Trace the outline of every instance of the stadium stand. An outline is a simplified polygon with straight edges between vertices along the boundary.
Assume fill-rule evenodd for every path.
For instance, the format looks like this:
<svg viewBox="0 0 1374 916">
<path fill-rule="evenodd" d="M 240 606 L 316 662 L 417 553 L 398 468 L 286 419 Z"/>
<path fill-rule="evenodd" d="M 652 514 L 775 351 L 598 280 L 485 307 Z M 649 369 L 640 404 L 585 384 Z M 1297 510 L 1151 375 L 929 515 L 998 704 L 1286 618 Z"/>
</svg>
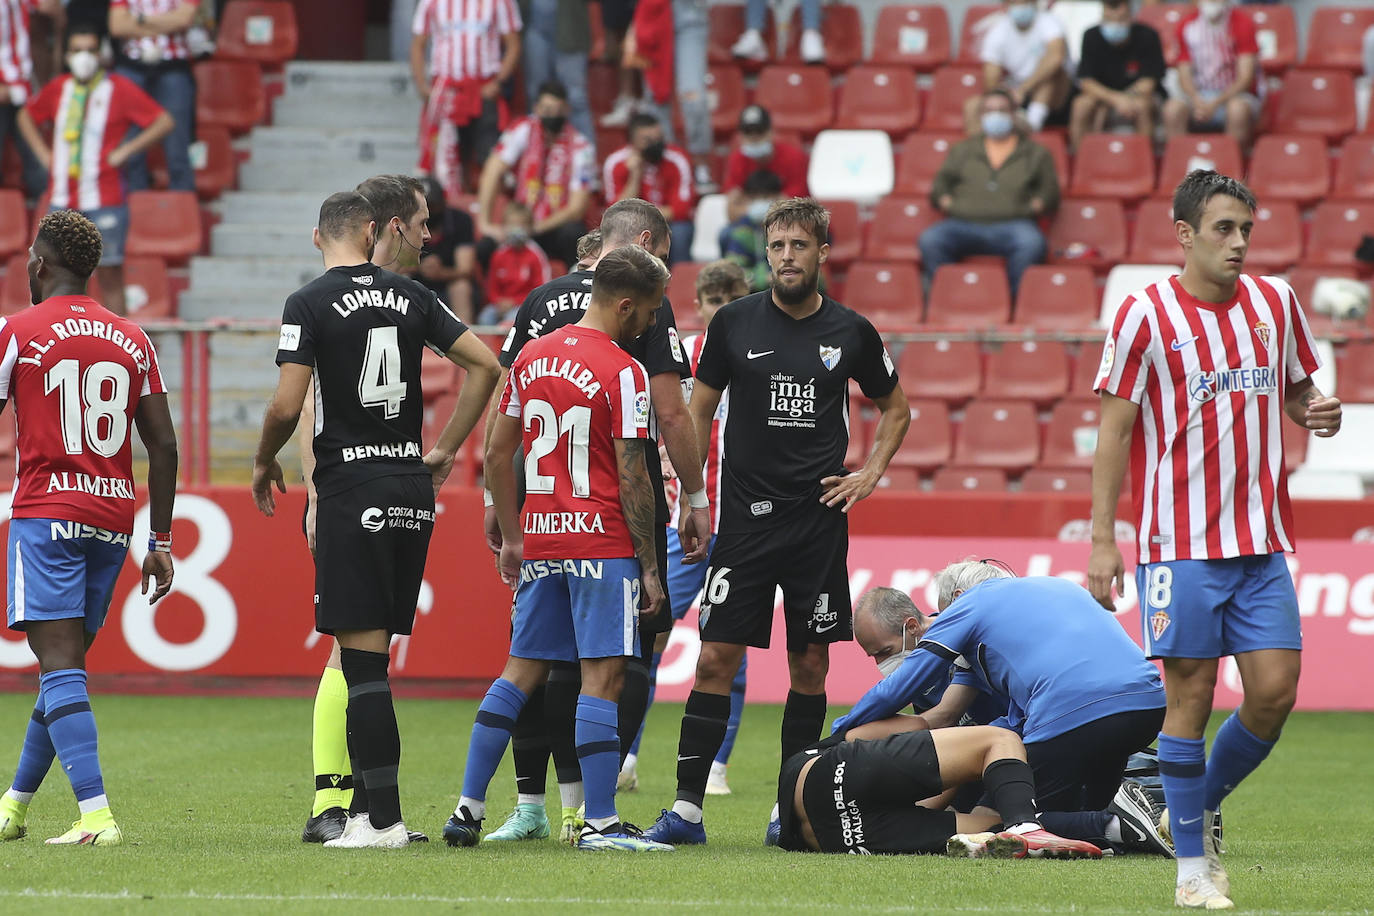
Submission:
<svg viewBox="0 0 1374 916">
<path fill-rule="evenodd" d="M 1355 91 L 1353 75 L 1347 71 L 1327 69 L 1323 70 L 1292 70 L 1285 76 L 1275 118 L 1274 129 L 1278 131 L 1322 135 L 1328 142 L 1338 142 L 1356 129 Z"/>
<path fill-rule="evenodd" d="M 1255 24 L 1260 64 L 1266 73 L 1281 73 L 1294 65 L 1298 58 L 1298 33 L 1296 21 L 1292 9 L 1281 4 L 1273 4 L 1268 6 L 1251 6 L 1246 10 Z"/>
<path fill-rule="evenodd" d="M 956 492 L 963 491 L 996 492 L 1007 489 L 1007 475 L 1003 470 L 990 468 L 946 467 L 935 472 L 931 479 L 931 489 L 935 492 Z"/>
<path fill-rule="evenodd" d="M 1374 201 L 1346 200 L 1323 200 L 1317 205 L 1310 222 L 1310 233 L 1304 259 L 1306 264 L 1326 266 L 1358 266 L 1355 256 L 1356 249 L 1374 225 Z"/>
<path fill-rule="evenodd" d="M 1088 265 L 1104 271 L 1125 258 L 1127 244 L 1127 229 L 1125 212 L 1122 200 L 1114 198 L 1063 199 L 1052 221 L 1048 240 L 1050 260 L 1055 263 L 1075 263 Z"/>
<path fill-rule="evenodd" d="M 836 130 L 822 130 L 817 136 L 811 150 L 807 181 L 810 192 L 820 198 L 839 198 L 869 202 L 891 193 L 894 183 L 892 144 L 890 136 L 882 130 Z"/>
<path fill-rule="evenodd" d="M 1091 328 L 1097 314 L 1095 281 L 1091 269 L 1083 266 L 1033 265 L 1023 273 L 1016 298 L 1013 321 L 1017 325 L 1028 330 L 1042 331 L 1080 331 Z"/>
<path fill-rule="evenodd" d="M 1179 47 L 1177 30 L 1182 18 L 1192 10 L 1193 6 L 1189 3 L 1157 3 L 1140 6 L 1136 13 L 1136 20 L 1153 28 L 1160 37 L 1166 64 L 1171 67 L 1177 62 Z"/>
<path fill-rule="evenodd" d="M 193 68 L 197 90 L 196 101 L 196 120 L 198 126 L 222 126 L 235 133 L 243 133 L 263 120 L 266 110 L 266 98 L 258 65 L 252 61 L 230 60 L 209 60 L 196 63 Z"/>
<path fill-rule="evenodd" d="M 917 5 L 887 5 L 880 8 L 874 31 L 873 52 L 870 59 L 874 64 L 909 66 L 921 72 L 929 72 L 949 61 L 952 52 L 949 17 L 944 7 L 936 4 Z"/>
<path fill-rule="evenodd" d="M 1083 388 L 1075 392 L 1075 396 L 1061 401 L 1053 407 L 1047 427 L 1041 464 L 1046 467 L 1064 469 L 1090 469 L 1096 444 L 1100 410 L 1098 398 L 1083 396 L 1091 394 L 1091 378 Z M 1080 357 L 1080 363 L 1086 363 L 1095 373 L 1097 362 L 1095 355 Z"/>
<path fill-rule="evenodd" d="M 962 63 L 976 63 L 980 62 L 981 40 L 993 18 L 1002 14 L 1002 6 L 998 4 L 973 4 L 965 7 L 960 32 L 960 38 L 956 61 Z"/>
<path fill-rule="evenodd" d="M 1255 216 L 1255 223 L 1246 259 L 1247 270 L 1254 273 L 1281 273 L 1301 259 L 1302 235 L 1301 219 L 1297 205 L 1291 201 L 1276 200 L 1258 207 Z"/>
<path fill-rule="evenodd" d="M 898 360 L 898 375 L 904 392 L 910 400 L 937 399 L 951 405 L 961 404 L 973 398 L 981 388 L 981 355 L 979 345 L 974 341 L 940 340 L 913 341 L 905 344 Z"/>
<path fill-rule="evenodd" d="M 1361 44 L 1364 32 L 1374 24 L 1374 7 L 1350 4 L 1346 6 L 1325 6 L 1315 9 L 1307 26 L 1305 65 L 1317 67 L 1337 67 L 1356 72 L 1362 69 Z"/>
<path fill-rule="evenodd" d="M 859 8 L 839 3 L 827 3 L 822 8 L 821 31 L 825 38 L 825 66 L 833 72 L 843 73 L 864 59 L 864 30 Z M 783 58 L 784 62 L 791 64 L 801 64 L 800 46 L 802 29 L 801 12 L 800 7 L 794 7 L 787 29 L 788 40 Z"/>
<path fill-rule="evenodd" d="M 1040 450 L 1039 427 L 1034 408 L 1027 402 L 977 399 L 965 407 L 953 456 L 954 465 L 998 469 L 1011 474 L 1019 473 L 1038 462 Z"/>
<path fill-rule="evenodd" d="M 834 104 L 829 75 L 824 67 L 816 66 L 774 64 L 765 67 L 759 74 L 753 101 L 767 109 L 771 115 L 775 129 L 795 131 L 806 137 L 811 137 L 830 126 L 834 117 Z"/>
<path fill-rule="evenodd" d="M 185 262 L 201 250 L 203 235 L 199 206 L 194 193 L 175 191 L 136 191 L 128 196 L 129 224 L 126 252 L 129 256 L 143 255 L 157 257 L 178 264 Z"/>
<path fill-rule="evenodd" d="M 1115 197 L 1125 201 L 1140 199 L 1150 194 L 1155 188 L 1155 162 L 1149 137 L 1138 134 L 1099 134 L 1087 134 L 1081 142 L 1074 161 L 1072 182 L 1068 193 L 1077 197 Z"/>
<path fill-rule="evenodd" d="M 946 464 L 952 454 L 952 441 L 949 409 L 941 400 L 914 400 L 909 403 L 911 425 L 905 438 L 891 462 L 894 466 L 928 472 Z"/>
<path fill-rule="evenodd" d="M 830 248 L 827 264 L 832 267 L 845 266 L 858 259 L 862 252 L 863 243 L 862 225 L 858 206 L 853 200 L 821 200 L 822 205 L 830 212 L 830 224 L 829 228 Z"/>
<path fill-rule="evenodd" d="M 736 61 L 731 52 L 731 47 L 745 29 L 745 8 L 743 4 L 721 3 L 708 6 L 708 61 L 713 64 L 723 64 L 738 63 L 747 70 L 757 71 L 760 65 L 752 60 Z M 765 46 L 771 49 L 776 47 L 776 32 L 772 7 L 767 10 L 763 35 Z"/>
<path fill-rule="evenodd" d="M 935 273 L 931 286 L 927 322 L 933 325 L 955 328 L 987 328 L 1010 323 L 1011 299 L 1005 268 L 1000 264 L 966 262 L 941 266 Z"/>
<path fill-rule="evenodd" d="M 1032 139 L 1048 150 L 1055 164 L 1056 176 L 1061 193 L 1066 193 L 1070 185 L 1070 159 L 1066 137 L 1061 131 L 1043 131 L 1031 134 Z"/>
<path fill-rule="evenodd" d="M 999 399 L 1012 399 L 1029 401 L 1043 410 L 1068 392 L 1069 380 L 1069 360 L 1064 344 L 1054 341 L 1040 341 L 1005 342 L 989 354 L 985 366 L 983 387 L 979 397 Z"/>
<path fill-rule="evenodd" d="M 1347 137 L 1342 145 L 1332 191 L 1334 195 L 1342 197 L 1367 198 L 1374 198 L 1374 135 L 1365 134 Z"/>
<path fill-rule="evenodd" d="M 922 322 L 923 306 L 920 277 L 915 266 L 909 262 L 857 262 L 850 267 L 846 278 L 845 298 L 861 310 L 880 331 L 888 333 L 917 330 Z"/>
<path fill-rule="evenodd" d="M 0 190 L 0 257 L 8 258 L 12 255 L 27 251 L 32 240 L 28 224 L 23 193 L 12 189 Z"/>
<path fill-rule="evenodd" d="M 867 260 L 920 261 L 920 254 L 916 242 L 923 230 L 941 218 L 939 212 L 924 198 L 907 198 L 891 196 L 878 201 L 869 223 L 864 255 Z"/>
<path fill-rule="evenodd" d="M 1235 139 L 1224 134 L 1189 134 L 1169 138 L 1166 144 L 1158 179 L 1157 193 L 1171 198 L 1174 189 L 1187 173 L 1199 168 L 1209 168 L 1231 176 L 1244 173 L 1243 159 L 1240 148 Z"/>
<path fill-rule="evenodd" d="M 936 174 L 952 146 L 964 137 L 960 132 L 934 132 L 922 131 L 908 136 L 903 142 L 898 153 L 894 189 L 898 194 L 924 196 L 929 194 Z"/>
<path fill-rule="evenodd" d="M 1064 493 L 1087 494 L 1091 492 L 1092 475 L 1090 470 L 1040 468 L 1036 467 L 1027 471 L 1021 478 L 1021 492 L 1032 493 Z"/>
<path fill-rule="evenodd" d="M 738 129 L 740 115 L 747 103 L 747 93 L 742 72 L 737 65 L 712 63 L 707 72 L 706 85 L 711 107 L 712 128 L 717 136 L 730 136 Z"/>
<path fill-rule="evenodd" d="M 929 94 L 922 128 L 929 131 L 940 131 L 962 133 L 964 129 L 964 105 L 967 99 L 979 93 L 982 87 L 981 68 L 964 64 L 944 66 L 935 71 Z"/>
<path fill-rule="evenodd" d="M 837 128 L 883 130 L 895 137 L 913 131 L 921 121 L 921 98 L 917 88 L 914 72 L 908 68 L 861 65 L 849 70 L 839 91 L 839 100 L 835 123 Z"/>
<path fill-rule="evenodd" d="M 216 53 L 219 58 L 252 61 L 265 65 L 279 65 L 293 58 L 297 52 L 298 40 L 297 21 L 293 4 L 287 0 L 233 0 L 225 5 L 217 35 Z"/>
<path fill-rule="evenodd" d="M 1331 181 L 1329 162 L 1325 143 L 1321 137 L 1313 135 L 1269 134 L 1258 138 L 1255 143 L 1246 182 L 1262 202 L 1279 199 L 1296 201 L 1301 204 L 1310 204 L 1325 196 L 1329 190 Z"/>
</svg>

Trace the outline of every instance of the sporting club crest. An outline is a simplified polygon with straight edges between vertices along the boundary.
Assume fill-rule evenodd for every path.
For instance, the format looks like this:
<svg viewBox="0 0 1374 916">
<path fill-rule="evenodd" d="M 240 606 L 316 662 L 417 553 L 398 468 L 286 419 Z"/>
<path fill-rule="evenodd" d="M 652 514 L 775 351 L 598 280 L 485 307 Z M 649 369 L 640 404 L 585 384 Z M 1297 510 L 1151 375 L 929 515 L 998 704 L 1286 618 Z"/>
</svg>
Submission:
<svg viewBox="0 0 1374 916">
<path fill-rule="evenodd" d="M 1157 610 L 1151 615 L 1150 620 L 1151 631 L 1155 640 L 1158 640 L 1164 633 L 1171 623 L 1171 619 L 1167 612 L 1163 610 Z"/>
<path fill-rule="evenodd" d="M 1270 343 L 1271 331 L 1270 327 L 1265 321 L 1260 320 L 1255 323 L 1253 330 L 1263 346 L 1268 349 Z"/>
<path fill-rule="evenodd" d="M 833 370 L 840 360 L 842 349 L 839 347 L 828 347 L 824 345 L 819 345 L 819 353 L 821 361 L 827 370 Z"/>
</svg>

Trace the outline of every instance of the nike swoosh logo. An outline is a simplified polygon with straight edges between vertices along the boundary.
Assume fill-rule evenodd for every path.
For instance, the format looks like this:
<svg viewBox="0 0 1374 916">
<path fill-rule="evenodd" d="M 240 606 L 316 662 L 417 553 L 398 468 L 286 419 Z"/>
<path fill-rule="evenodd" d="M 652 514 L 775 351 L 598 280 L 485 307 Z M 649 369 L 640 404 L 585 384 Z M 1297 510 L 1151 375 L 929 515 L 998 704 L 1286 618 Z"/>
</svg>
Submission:
<svg viewBox="0 0 1374 916">
<path fill-rule="evenodd" d="M 837 622 L 833 622 L 828 625 L 823 627 L 817 627 L 815 631 L 818 634 L 824 633 L 834 628 L 837 624 Z"/>
<path fill-rule="evenodd" d="M 1186 339 L 1182 340 L 1175 339 L 1171 344 L 1171 348 L 1175 351 L 1181 351 L 1183 348 L 1197 339 L 1197 335 L 1195 335 Z"/>
<path fill-rule="evenodd" d="M 746 355 L 749 360 L 757 359 L 775 352 L 774 350 L 763 351 L 756 353 L 752 349 L 748 350 Z"/>
<path fill-rule="evenodd" d="M 1179 822 L 1180 825 L 1186 825 L 1198 822 L 1201 820 L 1201 816 L 1191 819 L 1180 819 Z"/>
<path fill-rule="evenodd" d="M 681 762 L 689 760 L 700 759 L 699 755 L 693 755 L 687 756 L 677 755 L 677 761 Z"/>
<path fill-rule="evenodd" d="M 808 749 L 804 752 L 808 755 L 817 755 L 821 752 L 817 749 L 813 748 L 812 749 Z"/>
</svg>

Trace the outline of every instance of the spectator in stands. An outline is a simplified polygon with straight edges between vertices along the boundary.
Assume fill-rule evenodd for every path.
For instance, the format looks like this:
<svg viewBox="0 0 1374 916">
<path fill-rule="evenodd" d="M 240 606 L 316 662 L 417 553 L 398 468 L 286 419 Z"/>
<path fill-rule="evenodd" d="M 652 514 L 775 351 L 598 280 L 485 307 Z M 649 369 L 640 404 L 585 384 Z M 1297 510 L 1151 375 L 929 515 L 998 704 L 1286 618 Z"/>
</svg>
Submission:
<svg viewBox="0 0 1374 916">
<path fill-rule="evenodd" d="M 1248 14 L 1232 7 L 1226 0 L 1198 0 L 1196 9 L 1185 16 L 1178 25 L 1179 51 L 1177 70 L 1182 98 L 1171 98 L 1164 105 L 1164 123 L 1169 137 L 1190 132 L 1226 132 L 1244 148 L 1249 145 L 1261 108 L 1257 73 L 1258 47 L 1254 23 Z"/>
<path fill-rule="evenodd" d="M 602 127 L 624 127 L 639 104 L 639 75 L 634 68 L 624 66 L 624 43 L 634 15 L 637 0 L 601 0 L 601 12 L 605 45 L 605 60 L 618 67 L 619 90 L 611 111 L 599 120 Z"/>
<path fill-rule="evenodd" d="M 525 24 L 523 43 L 523 62 L 526 87 L 536 87 L 549 80 L 558 80 L 567 88 L 570 120 L 576 130 L 594 142 L 595 134 L 587 87 L 588 59 L 592 44 L 591 23 L 586 0 L 528 0 L 528 17 Z"/>
<path fill-rule="evenodd" d="M 551 266 L 543 250 L 531 237 L 532 220 L 529 208 L 517 202 L 510 202 L 503 213 L 504 240 L 493 253 L 487 273 L 487 302 L 479 318 L 479 324 L 490 325 L 510 321 L 528 294 L 536 288 L 552 280 Z"/>
<path fill-rule="evenodd" d="M 1007 91 L 995 88 L 981 95 L 980 133 L 953 145 L 934 180 L 930 199 L 946 218 L 923 231 L 918 242 L 928 283 L 938 268 L 971 255 L 996 255 L 1005 258 L 1013 298 L 1025 268 L 1044 259 L 1047 245 L 1037 221 L 1057 208 L 1060 193 L 1052 154 L 1017 128 L 1014 101 Z"/>
<path fill-rule="evenodd" d="M 0 156 L 10 135 L 14 133 L 17 114 L 28 100 L 34 71 L 29 28 L 30 9 L 47 17 L 62 17 L 62 0 L 39 0 L 35 6 L 34 0 L 0 0 L 0 20 L 10 25 L 0 30 L 0 85 L 0 145 Z M 26 196 L 31 200 L 38 199 L 47 184 L 46 172 L 26 143 L 16 133 L 14 140 L 22 165 L 22 182 Z"/>
<path fill-rule="evenodd" d="M 715 193 L 718 186 L 712 173 L 710 160 L 713 142 L 710 105 L 707 90 L 709 25 L 706 0 L 673 0 L 674 26 L 674 63 L 677 100 L 684 127 L 683 143 L 692 160 L 697 194 Z M 660 110 L 659 116 L 669 130 L 670 140 L 673 120 L 671 111 Z"/>
<path fill-rule="evenodd" d="M 599 228 L 589 231 L 578 240 L 576 252 L 577 260 L 571 271 L 577 271 L 589 269 L 596 262 L 603 244 L 601 232 Z"/>
<path fill-rule="evenodd" d="M 420 172 L 436 175 L 448 195 L 455 196 L 463 191 L 463 168 L 486 160 L 497 139 L 506 116 L 503 85 L 514 76 L 519 59 L 521 18 L 513 0 L 494 0 L 482 3 L 460 3 L 447 0 L 421 0 L 415 10 L 410 60 L 412 76 L 424 104 L 419 128 Z M 428 73 L 425 66 L 426 45 L 431 45 Z"/>
<path fill-rule="evenodd" d="M 746 7 L 746 28 L 731 49 L 733 56 L 759 62 L 769 59 L 771 49 L 767 48 L 763 36 L 767 11 L 767 0 L 748 0 Z M 820 0 L 801 0 L 800 4 L 803 30 L 800 45 L 800 54 L 803 62 L 810 64 L 824 63 L 825 49 L 821 29 Z"/>
<path fill-rule="evenodd" d="M 116 71 L 152 97 L 172 118 L 172 126 L 162 143 L 167 166 L 169 190 L 195 191 L 194 174 L 189 151 L 195 124 L 195 85 L 191 67 L 194 54 L 188 35 L 200 15 L 200 4 L 189 0 L 173 4 L 163 0 L 111 0 L 108 16 L 108 31 L 111 38 L 122 40 Z M 125 172 L 128 191 L 146 190 L 150 183 L 145 154 L 141 152 L 129 160 Z"/>
<path fill-rule="evenodd" d="M 1039 9 L 1035 0 L 1005 0 L 1005 15 L 995 19 L 983 39 L 980 58 L 983 63 L 985 89 L 1005 89 L 1017 108 L 1024 109 L 1025 118 L 1032 131 L 1041 130 L 1053 114 L 1062 124 L 1072 87 L 1067 43 L 1063 26 L 1052 13 Z M 982 100 L 974 96 L 965 107 L 967 129 L 970 134 L 977 133 Z"/>
<path fill-rule="evenodd" d="M 672 239 L 669 261 L 673 263 L 688 259 L 693 237 L 693 209 L 695 201 L 692 186 L 692 171 L 690 161 L 681 149 L 667 144 L 663 126 L 653 114 L 639 113 L 630 118 L 627 145 L 609 154 L 603 166 L 603 189 L 608 204 L 628 198 L 641 198 L 657 206 L 671 225 Z"/>
<path fill-rule="evenodd" d="M 1090 28 L 1084 35 L 1077 73 L 1081 92 L 1071 103 L 1070 144 L 1075 150 L 1084 135 L 1119 125 L 1129 126 L 1142 135 L 1152 138 L 1165 66 L 1159 34 L 1148 25 L 1132 21 L 1130 0 L 1104 0 L 1101 25 Z"/>
<path fill-rule="evenodd" d="M 66 44 L 69 73 L 53 80 L 18 113 L 18 128 L 42 165 L 50 171 L 50 210 L 71 209 L 80 211 L 100 229 L 104 249 L 96 273 L 105 306 L 117 314 L 126 314 L 123 281 L 124 247 L 129 220 L 122 166 L 174 130 L 173 117 L 133 82 L 117 74 L 106 74 L 100 59 L 101 33 L 96 25 L 76 24 L 69 29 Z M 38 126 L 53 122 L 53 147 L 49 146 Z"/>
<path fill-rule="evenodd" d="M 479 261 L 485 266 L 504 232 L 493 218 L 496 199 L 506 174 L 514 170 L 514 199 L 530 208 L 534 220 L 532 236 L 549 256 L 568 264 L 576 261 L 576 243 L 585 230 L 583 223 L 596 177 L 594 157 L 590 141 L 568 124 L 567 91 L 560 82 L 550 80 L 539 87 L 532 114 L 516 121 L 507 129 L 486 161 L 479 184 L 477 224 Z"/>
<path fill-rule="evenodd" d="M 744 212 L 722 231 L 720 245 L 723 258 L 742 267 L 753 293 L 770 287 L 771 275 L 766 253 L 767 234 L 764 229 L 764 219 L 770 206 L 784 195 L 781 182 L 776 173 L 760 170 L 747 177 L 741 190 L 746 202 Z"/>
<path fill-rule="evenodd" d="M 738 141 L 731 150 L 727 160 L 724 186 L 727 196 L 729 219 L 734 220 L 743 215 L 750 200 L 743 188 L 746 178 L 757 171 L 767 171 L 779 176 L 782 197 L 809 197 L 807 178 L 809 159 L 798 145 L 773 137 L 770 113 L 760 105 L 750 105 L 743 110 L 740 117 Z"/>
<path fill-rule="evenodd" d="M 471 324 L 476 314 L 473 283 L 477 265 L 474 241 L 474 224 L 471 215 L 462 207 L 447 205 L 444 190 L 432 175 L 421 179 L 429 212 L 430 239 L 419 261 L 417 280 L 434 292 L 465 322 Z"/>
</svg>

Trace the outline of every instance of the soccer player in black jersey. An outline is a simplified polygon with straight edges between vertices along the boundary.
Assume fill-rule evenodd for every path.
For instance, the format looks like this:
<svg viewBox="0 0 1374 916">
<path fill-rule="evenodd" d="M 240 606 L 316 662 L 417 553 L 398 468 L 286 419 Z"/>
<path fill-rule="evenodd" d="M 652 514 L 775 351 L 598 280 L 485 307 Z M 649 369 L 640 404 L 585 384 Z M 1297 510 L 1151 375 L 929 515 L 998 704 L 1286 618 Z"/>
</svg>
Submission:
<svg viewBox="0 0 1374 916">
<path fill-rule="evenodd" d="M 411 631 L 434 515 L 434 495 L 463 440 L 477 423 L 499 373 L 492 353 L 424 286 L 370 264 L 378 233 L 373 203 L 355 191 L 335 193 L 322 204 L 314 241 L 324 254 L 326 273 L 287 298 L 276 361 L 282 367 L 278 386 L 267 409 L 253 470 L 253 495 L 259 509 L 269 516 L 276 510 L 272 487 L 286 491 L 277 454 L 293 432 L 313 377 L 315 406 L 314 483 L 318 497 L 316 552 L 316 628 L 337 638 L 348 692 L 348 743 L 355 762 L 353 812 L 341 836 L 324 845 L 341 848 L 406 846 L 410 839 L 401 818 L 397 780 L 400 745 L 387 674 L 390 637 Z M 425 344 L 446 355 L 469 373 L 453 414 L 433 450 L 422 454 L 420 360 Z"/>
<path fill-rule="evenodd" d="M 908 407 L 890 357 L 870 321 L 818 291 L 819 267 L 826 261 L 829 214 L 810 197 L 775 202 L 763 220 L 773 287 L 725 305 L 716 313 L 699 359 L 690 406 L 703 454 L 722 391 L 730 388 L 730 416 L 725 430 L 719 529 L 703 591 L 701 653 L 679 736 L 676 800 L 645 835 L 674 845 L 706 842 L 701 810 L 710 766 L 726 733 L 732 679 L 748 646 L 769 646 L 776 587 L 782 589 L 791 682 L 781 729 L 782 761 L 819 739 L 826 711 L 825 687 L 830 643 L 853 638 L 847 567 L 847 510 L 872 492 L 909 427 Z M 842 466 L 849 442 L 848 381 L 852 377 L 881 410 L 873 451 L 863 467 L 851 473 Z M 770 840 L 776 835 L 776 810 L 768 831 Z"/>
<path fill-rule="evenodd" d="M 513 734 L 512 747 L 517 779 L 517 807 L 506 824 L 484 837 L 488 841 L 542 838 L 549 834 L 544 799 L 549 749 L 553 751 L 563 805 L 563 840 L 575 843 L 579 828 L 575 812 L 581 801 L 581 775 L 573 744 L 574 715 L 579 679 L 577 666 L 555 663 L 542 699 L 537 691 L 524 706 Z M 686 562 L 704 561 L 711 531 L 699 447 L 683 394 L 683 379 L 690 378 L 690 368 L 677 333 L 671 305 L 665 297 L 653 326 L 627 348 L 645 366 L 650 377 L 651 436 L 662 435 L 670 460 L 678 469 L 690 511 L 683 513 L 682 534 Z M 535 289 L 521 306 L 498 358 L 507 371 L 526 342 L 581 319 L 590 297 L 594 267 L 574 272 Z M 663 259 L 671 246 L 670 228 L 659 209 L 646 201 L 634 197 L 615 203 L 603 213 L 601 256 L 625 245 L 636 245 Z M 673 626 L 667 612 L 640 617 L 641 657 L 628 662 L 619 709 L 622 758 L 638 730 L 648 704 L 649 663 L 656 634 Z M 657 449 L 646 449 L 650 478 L 655 481 L 659 570 L 666 595 L 666 526 L 670 516 L 664 493 Z M 493 510 L 487 509 L 485 525 L 489 547 L 499 552 L 501 541 Z M 493 406 L 488 418 L 488 438 L 496 411 Z M 497 391 L 504 389 L 504 370 Z"/>
</svg>

